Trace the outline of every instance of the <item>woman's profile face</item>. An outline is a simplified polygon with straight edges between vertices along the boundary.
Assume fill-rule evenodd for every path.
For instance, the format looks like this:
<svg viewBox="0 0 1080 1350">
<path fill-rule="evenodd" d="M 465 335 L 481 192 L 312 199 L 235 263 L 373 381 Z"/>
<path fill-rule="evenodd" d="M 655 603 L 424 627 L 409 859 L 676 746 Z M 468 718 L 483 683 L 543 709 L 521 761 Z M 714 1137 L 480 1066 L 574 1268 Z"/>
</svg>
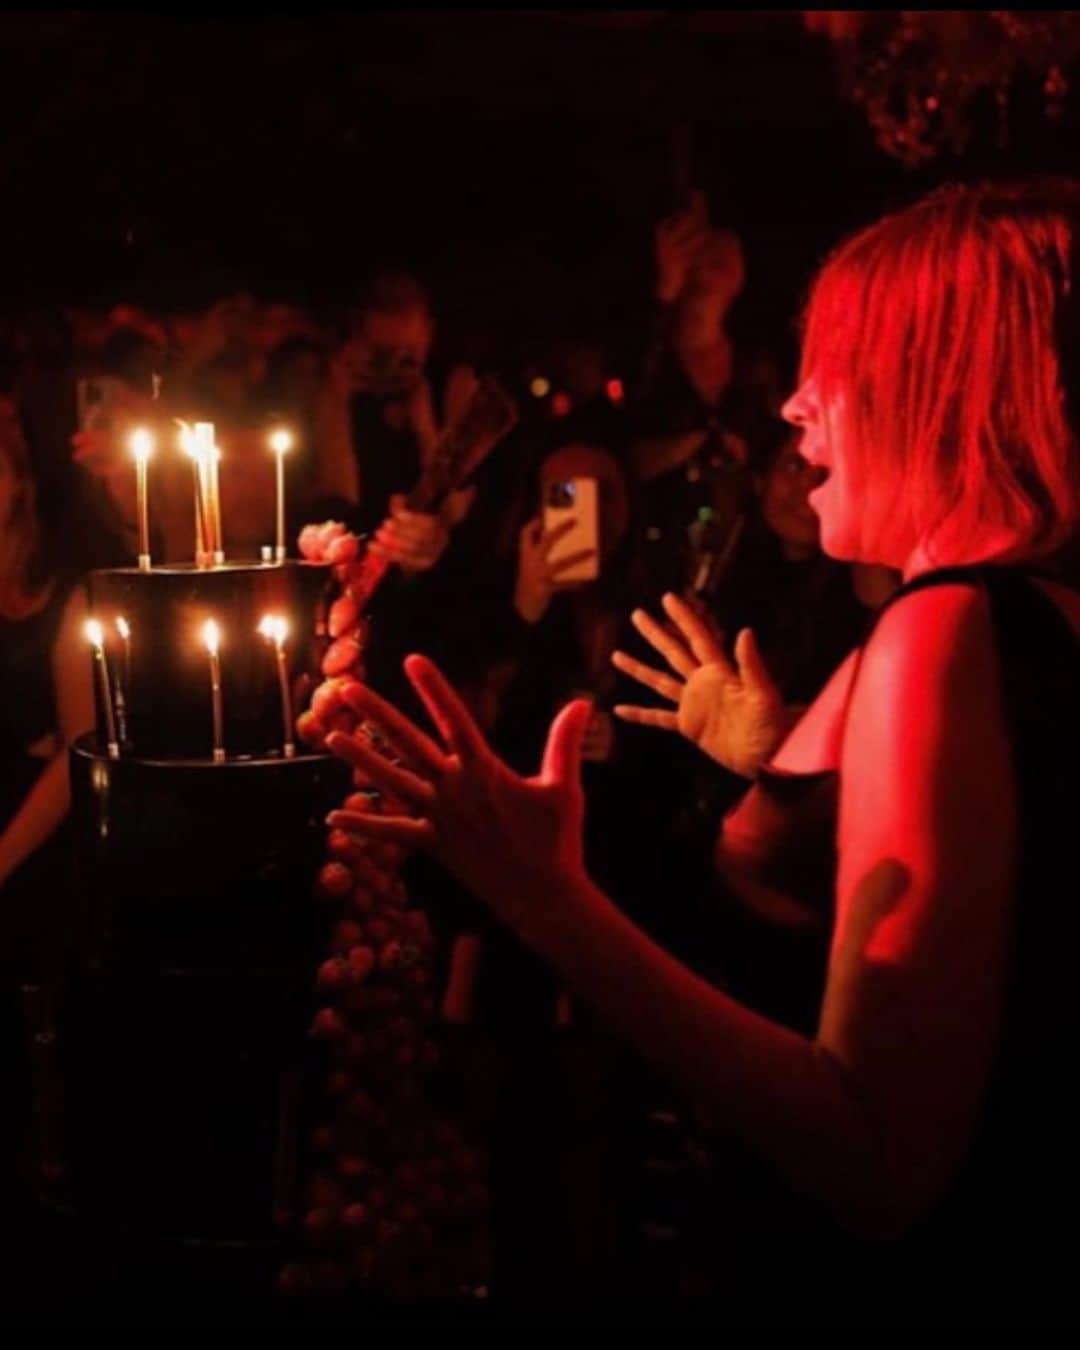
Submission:
<svg viewBox="0 0 1080 1350">
<path fill-rule="evenodd" d="M 796 447 L 803 460 L 823 474 L 819 483 L 807 494 L 806 502 L 820 520 L 820 544 L 825 554 L 843 561 L 883 561 L 870 555 L 867 548 L 867 503 L 854 490 L 851 457 L 844 443 L 842 408 L 824 404 L 816 381 L 811 377 L 803 382 L 781 409 L 782 417 L 801 431 Z"/>
</svg>

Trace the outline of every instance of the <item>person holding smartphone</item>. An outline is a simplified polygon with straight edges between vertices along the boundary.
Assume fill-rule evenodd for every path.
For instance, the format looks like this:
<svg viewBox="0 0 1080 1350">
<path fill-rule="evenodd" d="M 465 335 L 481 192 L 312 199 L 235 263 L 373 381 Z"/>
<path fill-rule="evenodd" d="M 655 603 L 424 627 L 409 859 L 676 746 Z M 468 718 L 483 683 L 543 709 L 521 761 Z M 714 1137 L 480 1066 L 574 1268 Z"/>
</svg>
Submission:
<svg viewBox="0 0 1080 1350">
<path fill-rule="evenodd" d="M 474 496 L 469 489 L 452 494 L 440 512 L 428 515 L 407 510 L 404 497 L 418 480 L 435 447 L 441 429 L 466 404 L 476 385 L 476 375 L 468 365 L 440 366 L 430 360 L 437 325 L 426 288 L 408 274 L 385 272 L 372 277 L 350 319 L 348 336 L 333 360 L 317 413 L 319 463 L 315 496 L 330 503 L 360 533 L 373 535 L 377 549 L 413 577 L 437 566 L 449 543 L 451 531 L 467 514 Z"/>
<path fill-rule="evenodd" d="M 612 1075 L 618 1058 L 587 1010 L 570 1003 L 565 987 L 548 965 L 492 919 L 468 892 L 422 857 L 413 872 L 443 924 L 451 959 L 442 1015 L 449 1022 L 467 1024 L 458 1038 L 482 1046 L 489 1097 L 498 1104 L 489 1122 L 500 1287 L 510 1298 L 547 1287 L 592 1287 L 612 1254 L 610 1221 L 615 1209 Z M 517 561 L 510 593 L 487 619 L 486 676 L 471 699 L 503 752 L 515 763 L 527 764 L 538 754 L 551 713 L 572 694 L 610 695 L 617 677 L 609 661 L 618 641 L 630 582 L 630 489 L 617 456 L 601 446 L 574 443 L 546 454 L 522 493 L 516 513 Z M 598 707 L 585 736 L 586 771 L 593 791 L 589 844 L 595 867 L 618 854 L 611 842 L 619 827 L 619 776 L 611 714 Z"/>
</svg>

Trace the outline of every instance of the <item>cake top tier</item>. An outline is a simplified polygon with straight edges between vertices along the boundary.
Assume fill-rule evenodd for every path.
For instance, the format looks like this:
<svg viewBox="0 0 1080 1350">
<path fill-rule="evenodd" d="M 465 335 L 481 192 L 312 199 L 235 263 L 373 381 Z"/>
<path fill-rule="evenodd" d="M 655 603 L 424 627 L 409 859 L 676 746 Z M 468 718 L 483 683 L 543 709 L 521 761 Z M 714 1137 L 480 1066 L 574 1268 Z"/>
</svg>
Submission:
<svg viewBox="0 0 1080 1350">
<path fill-rule="evenodd" d="M 106 670 L 94 657 L 98 739 L 103 749 L 114 738 L 122 754 L 155 759 L 211 759 L 218 739 L 228 758 L 279 755 L 294 738 L 291 724 L 306 704 L 324 647 L 330 568 L 319 564 L 290 562 L 270 564 L 226 564 L 204 569 L 189 565 L 110 569 L 91 573 L 87 582 L 90 615 L 101 625 Z M 264 634 L 266 618 L 285 621 L 281 642 Z M 220 735 L 215 737 L 213 675 L 219 687 Z M 106 675 L 113 715 L 111 736 L 105 697 Z M 210 627 L 216 637 L 216 662 L 206 644 Z"/>
</svg>

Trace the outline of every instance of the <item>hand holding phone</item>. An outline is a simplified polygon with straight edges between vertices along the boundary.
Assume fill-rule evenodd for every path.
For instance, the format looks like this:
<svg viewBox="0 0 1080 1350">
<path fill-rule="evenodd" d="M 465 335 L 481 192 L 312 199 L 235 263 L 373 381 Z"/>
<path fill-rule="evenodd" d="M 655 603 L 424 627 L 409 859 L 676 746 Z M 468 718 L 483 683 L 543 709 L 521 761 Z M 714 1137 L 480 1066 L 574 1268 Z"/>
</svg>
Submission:
<svg viewBox="0 0 1080 1350">
<path fill-rule="evenodd" d="M 548 485 L 543 510 L 543 526 L 545 535 L 564 527 L 548 549 L 547 560 L 550 568 L 557 573 L 560 586 L 585 583 L 596 579 L 599 574 L 599 543 L 597 479 L 592 477 L 577 477 Z"/>
<path fill-rule="evenodd" d="M 565 506 L 565 490 L 570 484 L 560 483 L 557 503 L 524 524 L 519 536 L 517 577 L 515 582 L 514 607 L 523 621 L 531 625 L 540 621 L 558 590 L 578 586 L 598 575 L 596 545 L 566 547 L 565 541 L 580 528 L 578 514 Z M 588 539 L 588 529 L 575 537 Z"/>
<path fill-rule="evenodd" d="M 656 295 L 662 302 L 671 303 L 678 299 L 685 285 L 691 269 L 708 237 L 710 227 L 708 201 L 703 191 L 690 191 L 688 206 L 660 222 L 656 229 Z"/>
</svg>

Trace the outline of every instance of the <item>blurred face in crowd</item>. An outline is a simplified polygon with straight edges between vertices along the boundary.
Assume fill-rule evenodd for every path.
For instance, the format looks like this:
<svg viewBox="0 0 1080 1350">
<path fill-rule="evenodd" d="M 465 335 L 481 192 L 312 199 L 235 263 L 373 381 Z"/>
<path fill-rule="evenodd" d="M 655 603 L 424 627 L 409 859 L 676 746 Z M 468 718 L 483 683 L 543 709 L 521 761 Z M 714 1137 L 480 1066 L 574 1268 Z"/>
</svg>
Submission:
<svg viewBox="0 0 1080 1350">
<path fill-rule="evenodd" d="M 6 527 L 11 520 L 12 510 L 22 485 L 17 466 L 26 460 L 26 447 L 16 402 L 9 396 L 0 394 L 0 527 Z"/>
<path fill-rule="evenodd" d="M 407 392 L 422 376 L 430 351 L 434 335 L 434 320 L 425 308 L 417 307 L 394 313 L 386 313 L 370 310 L 360 316 L 351 345 L 351 354 L 358 387 L 379 396 L 390 396 Z"/>
<path fill-rule="evenodd" d="M 575 404 L 585 403 L 603 394 L 607 379 L 607 364 L 604 352 L 600 348 L 584 342 L 568 342 L 560 345 L 553 354 L 552 369 L 557 388 L 566 392 Z"/>
<path fill-rule="evenodd" d="M 301 405 L 312 403 L 317 398 L 323 382 L 323 361 L 318 352 L 311 350 L 302 350 L 294 353 L 283 366 L 279 374 L 281 393 L 291 402 Z"/>
<path fill-rule="evenodd" d="M 313 337 L 313 325 L 301 307 L 289 304 L 273 303 L 258 307 L 252 326 L 251 341 L 260 352 L 268 353 L 293 336 Z"/>
<path fill-rule="evenodd" d="M 785 555 L 791 558 L 811 557 L 819 548 L 820 529 L 818 517 L 808 501 L 809 494 L 824 480 L 823 471 L 811 464 L 799 453 L 797 436 L 791 435 L 774 457 L 761 482 L 760 499 L 762 516 L 767 527 L 779 540 Z"/>
<path fill-rule="evenodd" d="M 216 363 L 203 373 L 202 380 L 207 392 L 214 402 L 216 414 L 220 415 L 230 413 L 238 416 L 245 408 L 250 392 L 252 377 L 248 366 L 237 359 Z"/>
<path fill-rule="evenodd" d="M 606 562 L 614 553 L 630 525 L 629 496 L 623 471 L 614 457 L 607 451 L 595 446 L 573 445 L 559 449 L 547 457 L 540 469 L 542 500 L 547 501 L 550 487 L 574 478 L 588 477 L 597 479 L 598 527 L 601 563 Z"/>
<path fill-rule="evenodd" d="M 692 303 L 712 305 L 727 308 L 741 291 L 745 281 L 745 265 L 742 246 L 737 236 L 730 230 L 713 229 L 708 232 L 688 276 L 685 298 Z"/>
</svg>

